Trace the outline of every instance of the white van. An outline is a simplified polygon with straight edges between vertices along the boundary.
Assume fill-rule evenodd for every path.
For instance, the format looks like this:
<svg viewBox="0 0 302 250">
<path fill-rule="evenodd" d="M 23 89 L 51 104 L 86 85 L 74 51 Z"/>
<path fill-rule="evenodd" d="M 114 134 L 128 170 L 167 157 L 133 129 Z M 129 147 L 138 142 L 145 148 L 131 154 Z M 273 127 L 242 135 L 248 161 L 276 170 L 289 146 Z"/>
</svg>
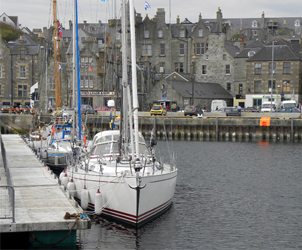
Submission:
<svg viewBox="0 0 302 250">
<path fill-rule="evenodd" d="M 275 102 L 273 102 L 267 101 L 269 102 L 264 102 L 262 103 L 261 112 L 272 112 L 270 111 L 274 112 L 276 111 L 276 107 Z"/>
<path fill-rule="evenodd" d="M 281 104 L 281 109 L 287 111 L 293 109 L 297 107 L 297 104 L 295 100 L 285 100 L 287 101 L 282 101 Z"/>
<path fill-rule="evenodd" d="M 212 100 L 211 107 L 211 112 L 215 112 L 215 111 L 223 109 L 227 107 L 226 101 L 222 100 Z"/>
</svg>

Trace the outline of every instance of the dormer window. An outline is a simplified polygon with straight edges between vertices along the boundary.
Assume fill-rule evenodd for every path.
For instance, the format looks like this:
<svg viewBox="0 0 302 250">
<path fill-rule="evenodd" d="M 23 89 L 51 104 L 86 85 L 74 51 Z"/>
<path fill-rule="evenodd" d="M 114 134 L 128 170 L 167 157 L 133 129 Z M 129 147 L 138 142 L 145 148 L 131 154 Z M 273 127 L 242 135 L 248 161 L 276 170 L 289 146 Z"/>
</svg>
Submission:
<svg viewBox="0 0 302 250">
<path fill-rule="evenodd" d="M 181 37 L 185 37 L 185 30 L 183 29 L 181 29 L 179 35 Z"/>
<path fill-rule="evenodd" d="M 149 30 L 145 30 L 144 34 L 144 38 L 149 38 Z"/>
<path fill-rule="evenodd" d="M 116 31 L 116 40 L 120 40 L 121 36 L 120 32 L 118 31 Z"/>
<path fill-rule="evenodd" d="M 298 26 L 300 26 L 300 20 L 296 20 L 294 25 L 297 27 Z"/>
<path fill-rule="evenodd" d="M 203 35 L 203 29 L 199 29 L 198 33 L 199 37 L 202 37 Z"/>
<path fill-rule="evenodd" d="M 163 38 L 163 32 L 164 31 L 160 30 L 158 32 L 158 38 Z"/>
<path fill-rule="evenodd" d="M 257 23 L 257 21 L 255 19 L 252 23 L 252 27 L 254 28 L 258 26 Z"/>
<path fill-rule="evenodd" d="M 25 50 L 20 50 L 20 59 L 25 59 Z"/>
</svg>

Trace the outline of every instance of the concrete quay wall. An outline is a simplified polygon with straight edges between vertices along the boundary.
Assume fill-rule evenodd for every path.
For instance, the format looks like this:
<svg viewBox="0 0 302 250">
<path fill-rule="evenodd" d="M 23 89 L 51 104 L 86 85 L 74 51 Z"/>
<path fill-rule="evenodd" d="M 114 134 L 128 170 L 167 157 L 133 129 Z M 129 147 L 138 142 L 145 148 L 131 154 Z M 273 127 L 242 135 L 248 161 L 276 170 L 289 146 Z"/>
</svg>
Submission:
<svg viewBox="0 0 302 250">
<path fill-rule="evenodd" d="M 167 138 L 170 140 L 215 140 L 219 141 L 228 140 L 244 140 L 248 141 L 253 140 L 275 140 L 286 141 L 295 140 L 302 141 L 302 119 L 293 117 L 285 119 L 282 119 L 278 117 L 211 117 L 197 118 L 163 117 L 150 117 L 139 117 L 139 132 L 140 130 L 147 139 L 150 135 L 155 124 L 156 129 L 157 139 L 163 139 Z M 87 120 L 87 128 L 89 135 L 93 136 L 96 133 L 105 129 L 109 129 L 109 118 L 104 117 L 101 123 L 95 118 L 91 118 Z"/>
<path fill-rule="evenodd" d="M 298 141 L 302 141 L 302 120 L 298 114 L 283 116 L 276 116 L 271 117 L 267 114 L 256 114 L 238 117 L 213 116 L 204 116 L 203 118 L 176 116 L 155 117 L 147 116 L 139 116 L 139 130 L 148 138 L 152 129 L 156 125 L 157 139 L 184 140 L 215 140 L 219 141 L 228 140 L 243 140 L 247 141 L 252 140 L 273 140 L 288 141 L 293 140 Z M 109 116 L 96 116 L 91 115 L 81 121 L 86 121 L 86 131 L 90 139 L 98 132 L 109 129 Z M 16 117 L 7 114 L 3 120 L 9 126 L 31 130 L 33 124 L 38 121 L 37 117 L 27 115 Z M 52 119 L 50 115 L 45 115 L 40 117 L 39 121 L 43 124 L 48 122 Z M 268 122 L 260 123 L 264 119 L 269 119 L 269 125 Z"/>
</svg>

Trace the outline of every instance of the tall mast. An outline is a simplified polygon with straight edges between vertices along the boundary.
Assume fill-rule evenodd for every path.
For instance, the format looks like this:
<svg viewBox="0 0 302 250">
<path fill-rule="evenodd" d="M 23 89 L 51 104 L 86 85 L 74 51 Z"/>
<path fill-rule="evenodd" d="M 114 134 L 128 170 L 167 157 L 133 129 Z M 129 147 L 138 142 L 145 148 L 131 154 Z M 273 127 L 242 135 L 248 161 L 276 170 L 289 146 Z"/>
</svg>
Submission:
<svg viewBox="0 0 302 250">
<path fill-rule="evenodd" d="M 134 14 L 135 16 L 134 9 L 134 1 L 130 0 L 130 25 L 131 45 L 131 60 L 132 66 L 131 64 L 132 72 L 132 93 L 133 103 L 134 123 L 135 143 L 135 153 L 137 158 L 139 158 L 139 145 L 138 124 L 138 106 L 137 85 L 137 81 L 136 60 L 136 51 L 135 30 L 135 25 Z"/>
<path fill-rule="evenodd" d="M 121 118 L 122 134 L 124 138 L 121 138 L 122 142 L 122 154 L 127 155 L 128 152 L 127 147 L 128 142 L 127 141 L 128 135 L 127 137 L 128 129 L 128 98 L 127 91 L 129 90 L 128 85 L 128 80 L 127 69 L 128 65 L 127 58 L 127 38 L 126 40 L 127 32 L 127 28 L 126 21 L 127 23 L 126 10 L 126 0 L 122 0 L 122 20 L 121 24 L 122 38 L 122 96 L 123 94 L 122 101 L 123 101 L 122 108 L 122 114 L 123 114 Z"/>
<path fill-rule="evenodd" d="M 61 62 L 60 48 L 59 39 L 58 25 L 57 14 L 57 1 L 53 0 L 53 35 L 54 51 L 54 55 L 53 53 L 54 58 L 55 76 L 55 99 L 56 103 L 55 107 L 57 110 L 57 108 L 62 106 L 61 87 L 61 80 L 59 66 Z"/>
</svg>

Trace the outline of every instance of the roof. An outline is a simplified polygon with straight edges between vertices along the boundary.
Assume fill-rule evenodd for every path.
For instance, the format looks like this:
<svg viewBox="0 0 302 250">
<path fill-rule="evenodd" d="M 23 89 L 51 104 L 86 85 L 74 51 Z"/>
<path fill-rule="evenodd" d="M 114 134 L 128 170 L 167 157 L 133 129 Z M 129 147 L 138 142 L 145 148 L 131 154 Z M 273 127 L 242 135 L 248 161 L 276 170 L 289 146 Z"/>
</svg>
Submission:
<svg viewBox="0 0 302 250">
<path fill-rule="evenodd" d="M 26 47 L 28 56 L 29 55 L 34 55 L 38 54 L 40 47 L 40 45 L 35 42 L 28 34 L 23 34 L 22 38 L 23 42 L 20 41 L 20 38 L 13 42 L 8 42 L 7 46 L 10 48 L 10 54 L 19 54 L 19 47 L 23 45 Z"/>
<path fill-rule="evenodd" d="M 230 45 L 226 43 L 225 44 L 225 48 L 228 53 L 233 57 L 235 57 L 240 51 L 240 49 L 236 46 Z"/>
<path fill-rule="evenodd" d="M 276 43 L 278 44 L 271 45 L 267 45 L 259 50 L 255 55 L 247 60 L 247 62 L 258 61 L 272 61 L 272 57 L 275 61 L 287 61 L 285 60 L 293 61 L 297 61 L 301 59 L 301 55 L 289 44 L 284 44 Z M 274 59 L 272 56 L 273 52 L 274 54 Z"/>
<path fill-rule="evenodd" d="M 233 98 L 231 94 L 224 89 L 220 84 L 216 83 L 206 83 L 194 82 L 194 98 L 199 99 L 231 99 Z M 171 86 L 185 98 L 191 98 L 192 96 L 192 86 L 193 82 L 191 81 L 188 82 L 184 81 L 172 81 Z"/>
</svg>

